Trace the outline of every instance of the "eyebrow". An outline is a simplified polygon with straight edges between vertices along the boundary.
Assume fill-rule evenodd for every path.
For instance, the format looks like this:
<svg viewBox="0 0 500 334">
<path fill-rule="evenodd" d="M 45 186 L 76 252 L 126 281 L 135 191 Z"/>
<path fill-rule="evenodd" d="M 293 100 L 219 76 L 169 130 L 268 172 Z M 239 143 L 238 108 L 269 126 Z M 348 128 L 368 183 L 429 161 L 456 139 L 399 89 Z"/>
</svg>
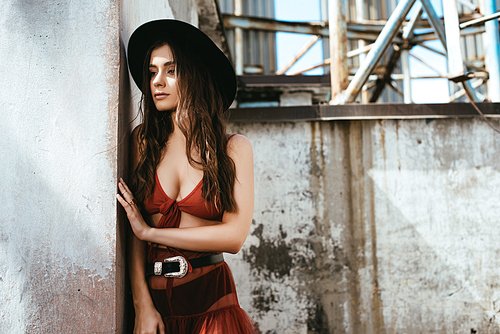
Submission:
<svg viewBox="0 0 500 334">
<path fill-rule="evenodd" d="M 175 65 L 175 62 L 173 61 L 169 61 L 165 63 L 162 65 L 165 67 L 172 65 Z M 157 66 L 153 64 L 151 64 L 150 63 L 149 68 L 156 68 Z"/>
</svg>

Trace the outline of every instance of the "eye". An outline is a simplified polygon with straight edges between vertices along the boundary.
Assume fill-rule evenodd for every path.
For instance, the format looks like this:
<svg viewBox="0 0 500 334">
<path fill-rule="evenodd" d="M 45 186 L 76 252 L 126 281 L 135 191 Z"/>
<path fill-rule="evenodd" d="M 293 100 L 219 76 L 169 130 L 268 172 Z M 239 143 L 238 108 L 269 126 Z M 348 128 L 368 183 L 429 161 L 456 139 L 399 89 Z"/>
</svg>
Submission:
<svg viewBox="0 0 500 334">
<path fill-rule="evenodd" d="M 150 78 L 151 78 L 157 74 L 156 72 L 150 71 L 149 74 Z"/>
<path fill-rule="evenodd" d="M 168 74 L 173 74 L 171 75 L 175 74 L 175 68 L 172 68 L 167 71 Z"/>
</svg>

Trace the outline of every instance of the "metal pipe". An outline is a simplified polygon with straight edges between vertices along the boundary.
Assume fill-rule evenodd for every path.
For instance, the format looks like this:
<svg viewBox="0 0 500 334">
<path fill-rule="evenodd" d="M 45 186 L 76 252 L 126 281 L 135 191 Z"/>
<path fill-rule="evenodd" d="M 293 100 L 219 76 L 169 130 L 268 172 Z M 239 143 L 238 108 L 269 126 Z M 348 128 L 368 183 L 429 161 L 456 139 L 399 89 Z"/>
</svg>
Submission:
<svg viewBox="0 0 500 334">
<path fill-rule="evenodd" d="M 431 0 L 421 0 L 421 2 L 428 16 L 428 20 L 431 26 L 434 30 L 438 38 L 442 43 L 444 48 L 445 48 L 445 52 L 447 50 L 445 30 L 430 1 Z"/>
<path fill-rule="evenodd" d="M 364 22 L 365 16 L 364 0 L 355 0 L 356 10 L 356 21 L 361 24 Z M 364 86 L 364 87 L 361 94 L 361 99 L 362 103 L 368 103 L 369 101 L 368 91 L 366 90 L 366 86 Z M 366 42 L 362 39 L 358 39 L 358 49 L 362 49 L 366 46 Z M 366 52 L 363 52 L 359 54 L 358 62 L 361 63 L 363 62 L 366 56 Z"/>
<path fill-rule="evenodd" d="M 410 20 L 408 24 L 403 29 L 403 34 L 402 36 L 405 41 L 405 43 L 409 40 L 413 39 L 415 27 L 419 20 L 421 15 L 423 12 L 422 4 L 420 2 L 416 2 L 413 8 L 414 12 L 415 11 Z"/>
<path fill-rule="evenodd" d="M 405 95 L 404 94 L 397 86 L 396 87 L 392 81 L 391 81 L 386 84 L 402 97 L 404 98 Z"/>
<path fill-rule="evenodd" d="M 441 72 L 423 60 L 414 54 L 409 52 L 410 57 L 411 56 L 420 62 L 427 67 L 435 72 L 441 76 L 446 77 L 448 76 L 446 74 Z"/>
<path fill-rule="evenodd" d="M 407 49 L 403 49 L 402 51 L 401 58 L 401 63 L 403 75 L 403 85 L 404 99 L 404 103 L 408 104 L 412 103 L 411 88 L 411 80 L 409 62 L 409 53 Z"/>
<path fill-rule="evenodd" d="M 483 17 L 465 22 L 461 23 L 459 27 L 461 28 L 459 29 L 463 29 L 467 27 L 472 26 L 486 22 L 491 20 L 500 18 L 500 12 L 489 15 L 487 15 Z"/>
<path fill-rule="evenodd" d="M 235 71 L 237 75 L 243 75 L 244 59 L 244 51 L 243 30 L 237 26 L 235 29 Z M 234 12 L 235 16 L 239 16 L 243 15 L 243 0 L 234 0 Z"/>
<path fill-rule="evenodd" d="M 415 2 L 415 0 L 402 0 L 397 5 L 393 13 L 374 44 L 374 46 L 370 51 L 361 65 L 356 74 L 343 95 L 339 94 L 339 98 L 333 103 L 337 104 L 342 104 L 346 102 L 353 102 L 370 74 L 373 70 L 380 59 L 383 55 L 392 40 L 397 34 L 409 11 Z"/>
<path fill-rule="evenodd" d="M 457 0 L 457 2 L 461 2 L 460 3 L 474 12 L 478 13 L 478 9 L 476 5 L 475 5 L 471 2 L 463 0 Z"/>
<path fill-rule="evenodd" d="M 476 102 L 481 101 L 481 95 L 475 91 L 471 84 L 466 76 L 465 67 L 463 63 L 460 41 L 461 32 L 459 26 L 459 22 L 458 13 L 455 0 L 443 0 L 443 8 L 446 36 L 446 41 L 445 45 L 446 50 L 453 50 L 453 52 L 447 52 L 448 70 L 448 79 L 454 81 L 463 81 L 463 85 L 469 96 Z M 430 0 L 421 0 L 423 3 Z M 440 21 L 437 26 L 441 26 Z M 433 8 L 431 4 L 429 8 Z M 445 40 L 441 39 L 442 43 Z"/>
<path fill-rule="evenodd" d="M 296 63 L 319 39 L 319 36 L 311 36 L 311 37 L 306 43 L 294 56 L 284 67 L 276 72 L 277 75 L 282 75 Z"/>
<path fill-rule="evenodd" d="M 401 48 L 396 45 L 392 45 L 392 46 L 388 52 L 388 61 L 385 67 L 384 73 L 383 73 L 382 77 L 377 79 L 377 84 L 375 88 L 372 92 L 372 95 L 369 102 L 376 102 L 379 98 L 387 84 L 390 84 L 391 80 L 391 76 L 395 68 L 399 61 L 401 53 Z"/>
<path fill-rule="evenodd" d="M 468 1 L 462 0 L 458 0 L 456 1 L 467 7 L 472 11 L 477 13 L 478 9 L 476 5 Z"/>
<path fill-rule="evenodd" d="M 358 55 L 364 54 L 369 51 L 371 50 L 374 45 L 375 44 L 369 44 L 354 50 L 352 50 L 347 52 L 347 58 L 351 58 Z"/>
<path fill-rule="evenodd" d="M 500 50 L 499 27 L 498 20 L 491 20 L 485 23 L 487 44 L 486 61 L 487 67 L 490 77 L 488 84 L 488 94 L 491 102 L 500 102 Z M 485 0 L 485 15 L 491 15 L 497 11 L 495 0 Z"/>
<path fill-rule="evenodd" d="M 322 63 L 305 68 L 295 72 L 287 74 L 290 76 L 297 75 L 298 75 L 309 71 L 317 68 L 330 65 L 330 58 L 326 58 Z"/>
<path fill-rule="evenodd" d="M 437 38 L 434 31 L 429 33 L 426 33 L 416 34 L 412 41 L 417 44 L 418 44 L 422 43 L 426 41 L 436 40 Z M 481 34 L 485 32 L 485 30 L 484 26 L 478 26 L 474 27 L 469 27 L 462 30 L 460 30 L 460 36 L 469 36 Z"/>
<path fill-rule="evenodd" d="M 343 5 L 343 0 L 329 0 L 329 29 L 330 51 L 330 66 L 331 88 L 331 92 L 332 100 L 344 90 L 348 82 L 348 74 L 346 56 L 346 52 L 347 30 Z"/>
<path fill-rule="evenodd" d="M 448 74 L 451 80 L 456 81 L 462 81 L 461 79 L 465 75 L 460 40 L 460 34 L 458 13 L 456 4 L 456 0 L 443 0 L 443 12 L 445 25 L 446 41 L 446 49 L 452 52 L 447 52 L 448 58 Z M 428 1 L 430 0 L 423 0 Z"/>
<path fill-rule="evenodd" d="M 258 30 L 280 32 L 298 33 L 302 34 L 319 35 L 326 37 L 329 37 L 329 27 L 322 22 L 294 22 L 282 21 L 266 18 L 247 16 L 241 16 L 222 14 L 224 27 L 229 28 L 239 28 L 247 30 Z"/>
<path fill-rule="evenodd" d="M 419 46 L 424 48 L 435 53 L 443 56 L 446 57 L 446 54 L 429 46 L 422 43 L 420 44 L 419 45 Z"/>
<path fill-rule="evenodd" d="M 460 90 L 452 94 L 449 98 L 449 102 L 452 102 L 465 95 L 465 90 L 463 89 Z M 479 79 L 471 84 L 472 89 L 473 88 L 477 88 L 482 85 L 485 81 L 484 79 Z M 480 95 L 480 97 L 483 101 L 484 100 L 484 96 Z"/>
<path fill-rule="evenodd" d="M 328 14 L 329 16 L 328 7 L 328 0 L 320 0 L 320 14 L 321 20 L 325 25 L 328 24 Z M 326 59 L 330 57 L 330 53 L 329 38 L 327 37 L 322 37 L 322 49 L 323 59 Z M 329 67 L 325 67 L 324 72 L 325 74 L 329 73 Z"/>
</svg>

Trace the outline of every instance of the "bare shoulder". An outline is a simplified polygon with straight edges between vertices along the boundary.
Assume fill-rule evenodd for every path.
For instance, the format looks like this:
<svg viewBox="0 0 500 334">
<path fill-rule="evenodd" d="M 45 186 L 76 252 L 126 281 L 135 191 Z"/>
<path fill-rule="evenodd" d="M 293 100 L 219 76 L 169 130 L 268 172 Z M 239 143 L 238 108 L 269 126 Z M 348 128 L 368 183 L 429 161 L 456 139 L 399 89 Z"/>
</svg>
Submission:
<svg viewBox="0 0 500 334">
<path fill-rule="evenodd" d="M 252 148 L 252 146 L 250 140 L 246 137 L 242 135 L 238 134 L 236 134 L 231 137 L 228 142 L 228 154 L 233 157 L 234 155 L 239 156 L 249 156 L 251 157 L 253 153 Z"/>
<path fill-rule="evenodd" d="M 228 142 L 228 148 L 233 149 L 237 149 L 241 148 L 246 149 L 252 149 L 252 147 L 251 143 L 249 139 L 243 135 L 239 134 L 234 134 L 236 135 L 231 136 Z"/>
</svg>

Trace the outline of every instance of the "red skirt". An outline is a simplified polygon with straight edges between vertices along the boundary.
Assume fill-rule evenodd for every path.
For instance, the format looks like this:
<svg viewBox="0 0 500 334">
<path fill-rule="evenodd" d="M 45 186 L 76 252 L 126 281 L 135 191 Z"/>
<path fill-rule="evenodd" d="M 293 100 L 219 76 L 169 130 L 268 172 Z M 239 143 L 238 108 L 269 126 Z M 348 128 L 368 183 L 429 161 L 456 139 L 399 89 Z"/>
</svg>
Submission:
<svg viewBox="0 0 500 334">
<path fill-rule="evenodd" d="M 166 333 L 184 334 L 254 334 L 259 332 L 248 315 L 239 305 L 233 277 L 227 264 L 224 262 L 195 269 L 182 278 L 166 278 L 162 276 L 154 276 L 149 278 L 149 287 L 152 299 L 157 309 L 163 318 Z M 155 248 L 154 261 L 161 261 L 167 257 L 178 255 L 169 253 L 166 249 Z M 186 252 L 181 252 L 189 259 L 209 255 L 205 253 Z"/>
</svg>

